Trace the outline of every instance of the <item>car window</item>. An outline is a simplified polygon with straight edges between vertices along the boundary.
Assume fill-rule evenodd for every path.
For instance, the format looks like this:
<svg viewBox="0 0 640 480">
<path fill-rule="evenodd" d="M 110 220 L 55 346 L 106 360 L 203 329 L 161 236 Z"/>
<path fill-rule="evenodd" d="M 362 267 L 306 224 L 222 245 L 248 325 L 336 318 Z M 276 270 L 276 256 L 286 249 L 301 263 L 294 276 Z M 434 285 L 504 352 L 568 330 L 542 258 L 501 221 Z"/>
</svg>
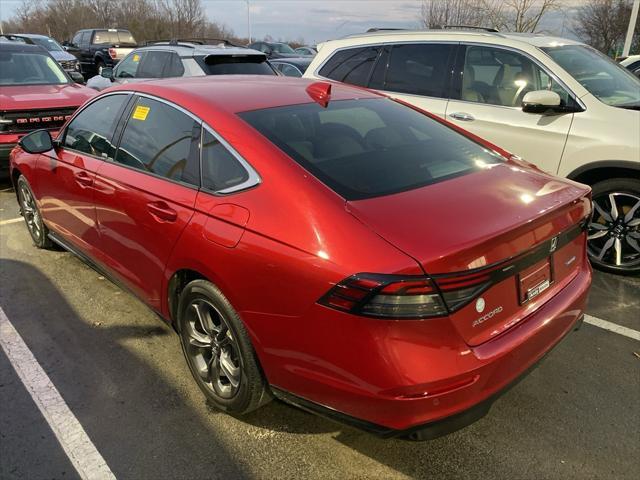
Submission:
<svg viewBox="0 0 640 480">
<path fill-rule="evenodd" d="M 82 32 L 77 32 L 79 33 L 76 33 L 72 40 L 72 43 L 76 45 L 79 45 L 81 42 Z"/>
<path fill-rule="evenodd" d="M 280 69 L 282 73 L 286 76 L 296 77 L 300 77 L 303 75 L 302 74 L 298 68 L 294 66 L 289 64 L 283 63 L 284 64 L 280 64 Z"/>
<path fill-rule="evenodd" d="M 113 159 L 115 155 L 115 147 L 111 142 L 115 127 L 119 119 L 121 111 L 129 95 L 111 95 L 98 99 L 80 112 L 70 123 L 65 131 L 64 142 L 64 147 L 101 158 Z"/>
<path fill-rule="evenodd" d="M 394 45 L 391 50 L 386 75 L 382 89 L 395 92 L 442 98 L 447 97 L 450 78 L 450 71 L 447 67 L 449 62 L 449 58 L 455 47 L 450 44 L 408 44 L 406 45 Z"/>
<path fill-rule="evenodd" d="M 509 50 L 491 47 L 468 46 L 466 50 L 461 90 L 458 94 L 462 100 L 495 105 L 514 107 L 520 107 L 525 94 L 531 91 L 540 90 L 553 90 L 560 94 L 565 103 L 569 100 L 569 94 L 548 75 L 539 66 L 526 56 Z"/>
<path fill-rule="evenodd" d="M 373 67 L 379 51 L 381 47 L 377 46 L 367 47 L 346 49 L 337 51 L 325 64 L 320 70 L 319 74 L 324 77 L 343 82 L 361 86 L 366 86 L 369 79 L 369 75 Z"/>
<path fill-rule="evenodd" d="M 266 56 L 259 54 L 251 55 L 213 55 L 199 56 L 195 59 L 204 71 L 206 75 L 222 75 L 233 74 L 256 75 L 276 75 L 276 73 L 267 61 Z"/>
<path fill-rule="evenodd" d="M 128 31 L 116 30 L 96 30 L 93 37 L 93 44 L 112 44 L 135 45 L 136 42 L 132 35 Z"/>
<path fill-rule="evenodd" d="M 238 114 L 294 160 L 345 199 L 354 200 L 391 194 L 420 187 L 472 172 L 505 159 L 426 115 L 386 98 L 332 101 L 326 107 L 313 103 L 249 111 Z"/>
<path fill-rule="evenodd" d="M 241 184 L 248 180 L 249 176 L 247 171 L 226 147 L 208 131 L 204 129 L 202 145 L 202 186 L 213 191 L 221 191 Z"/>
<path fill-rule="evenodd" d="M 170 56 L 170 52 L 156 51 L 147 51 L 144 57 L 140 61 L 140 66 L 138 67 L 137 76 L 139 78 L 162 78 L 165 65 Z"/>
<path fill-rule="evenodd" d="M 169 57 L 165 65 L 165 69 L 163 73 L 163 77 L 179 77 L 184 75 L 185 69 L 181 59 L 178 54 L 174 52 L 170 52 Z"/>
<path fill-rule="evenodd" d="M 199 187 L 200 182 L 199 161 L 200 126 L 194 119 L 171 106 L 155 100 L 139 97 L 132 109 L 123 132 L 115 161 L 136 169 Z"/>
<path fill-rule="evenodd" d="M 80 45 L 86 46 L 90 42 L 91 32 L 89 31 L 84 31 L 81 35 L 79 42 L 79 46 Z"/>
<path fill-rule="evenodd" d="M 0 52 L 0 86 L 25 85 L 59 85 L 69 83 L 69 79 L 57 62 L 47 54 L 38 49 L 23 52 L 17 51 L 4 51 Z M 28 93 L 24 92 L 25 97 L 29 97 Z"/>
<path fill-rule="evenodd" d="M 115 75 L 118 78 L 135 78 L 138 76 L 137 73 L 142 59 L 145 55 L 147 53 L 143 51 L 141 52 L 134 52 L 126 57 L 117 65 Z"/>
</svg>

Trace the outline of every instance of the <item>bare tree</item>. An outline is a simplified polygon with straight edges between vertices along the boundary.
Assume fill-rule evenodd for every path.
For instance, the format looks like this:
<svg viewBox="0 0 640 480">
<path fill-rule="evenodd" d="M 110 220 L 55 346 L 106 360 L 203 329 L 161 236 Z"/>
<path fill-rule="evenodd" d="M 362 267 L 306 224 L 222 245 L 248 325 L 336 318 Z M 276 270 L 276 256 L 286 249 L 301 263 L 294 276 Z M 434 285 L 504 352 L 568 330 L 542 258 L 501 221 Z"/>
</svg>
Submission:
<svg viewBox="0 0 640 480">
<path fill-rule="evenodd" d="M 502 30 L 516 32 L 536 32 L 539 24 L 546 14 L 559 7 L 561 0 L 482 0 L 482 6 L 489 22 L 497 29 Z"/>
<path fill-rule="evenodd" d="M 462 25 L 477 26 L 481 24 L 483 20 L 482 11 L 482 4 L 481 0 L 423 0 L 421 7 L 420 21 L 422 26 L 429 29 L 440 28 L 446 25 Z"/>
<path fill-rule="evenodd" d="M 628 26 L 632 4 L 632 0 L 585 0 L 584 4 L 579 7 L 575 19 L 572 29 L 576 35 L 595 48 L 607 54 L 615 55 L 617 47 L 623 43 Z M 640 45 L 640 22 L 635 28 L 632 47 L 635 51 Z"/>
</svg>

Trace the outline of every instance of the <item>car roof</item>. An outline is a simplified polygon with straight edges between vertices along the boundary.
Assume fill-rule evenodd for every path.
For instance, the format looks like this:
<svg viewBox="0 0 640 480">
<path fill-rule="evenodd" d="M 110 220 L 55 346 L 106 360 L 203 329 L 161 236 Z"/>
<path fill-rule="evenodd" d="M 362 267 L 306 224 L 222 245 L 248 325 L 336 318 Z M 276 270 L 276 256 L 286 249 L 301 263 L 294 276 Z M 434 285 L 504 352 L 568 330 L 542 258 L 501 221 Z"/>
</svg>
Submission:
<svg viewBox="0 0 640 480">
<path fill-rule="evenodd" d="M 173 51 L 177 53 L 182 57 L 187 57 L 211 55 L 259 55 L 264 56 L 265 54 L 257 50 L 239 46 L 229 45 L 222 43 L 215 45 L 207 45 L 185 42 L 180 42 L 177 44 L 172 44 L 169 42 L 160 42 L 137 48 L 136 51 L 160 50 L 165 51 Z"/>
<path fill-rule="evenodd" d="M 420 30 L 388 30 L 381 29 L 368 32 L 347 36 L 335 41 L 363 39 L 379 39 L 382 41 L 394 41 L 398 38 L 403 39 L 410 36 L 412 40 L 419 38 L 423 39 L 465 41 L 472 41 L 480 39 L 484 42 L 489 43 L 493 41 L 498 44 L 505 40 L 509 40 L 515 42 L 519 42 L 538 47 L 550 47 L 573 44 L 576 45 L 583 45 L 583 43 L 578 41 L 550 35 L 529 33 L 494 32 L 483 30 L 466 30 L 442 29 Z"/>
<path fill-rule="evenodd" d="M 8 35 L 17 37 L 30 38 L 46 38 L 44 39 L 52 38 L 45 35 L 38 34 L 20 33 L 18 34 L 8 34 Z"/>
<path fill-rule="evenodd" d="M 29 44 L 12 41 L 8 41 L 4 42 L 0 42 L 0 49 L 4 51 L 13 52 L 28 52 L 41 53 L 47 55 L 49 55 L 47 51 L 42 47 L 38 45 Z"/>
<path fill-rule="evenodd" d="M 247 75 L 217 75 L 202 77 L 184 77 L 126 84 L 109 89 L 108 92 L 123 91 L 132 91 L 154 95 L 177 104 L 204 119 L 213 112 L 235 113 L 299 104 L 313 103 L 313 99 L 306 90 L 313 83 L 331 84 L 330 101 L 371 98 L 383 98 L 383 95 L 363 88 L 330 81 L 277 76 Z"/>
</svg>

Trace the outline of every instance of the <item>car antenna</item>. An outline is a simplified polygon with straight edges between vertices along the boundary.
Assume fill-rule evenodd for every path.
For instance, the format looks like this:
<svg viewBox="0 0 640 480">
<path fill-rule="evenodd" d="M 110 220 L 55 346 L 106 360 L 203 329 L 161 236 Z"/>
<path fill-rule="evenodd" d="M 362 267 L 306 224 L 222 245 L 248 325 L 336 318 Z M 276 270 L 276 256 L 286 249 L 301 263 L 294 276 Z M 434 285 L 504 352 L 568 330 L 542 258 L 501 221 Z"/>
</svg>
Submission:
<svg viewBox="0 0 640 480">
<path fill-rule="evenodd" d="M 328 106 L 330 100 L 332 85 L 327 82 L 320 81 L 318 82 L 314 82 L 307 86 L 306 91 L 307 93 L 313 100 L 324 108 Z"/>
</svg>

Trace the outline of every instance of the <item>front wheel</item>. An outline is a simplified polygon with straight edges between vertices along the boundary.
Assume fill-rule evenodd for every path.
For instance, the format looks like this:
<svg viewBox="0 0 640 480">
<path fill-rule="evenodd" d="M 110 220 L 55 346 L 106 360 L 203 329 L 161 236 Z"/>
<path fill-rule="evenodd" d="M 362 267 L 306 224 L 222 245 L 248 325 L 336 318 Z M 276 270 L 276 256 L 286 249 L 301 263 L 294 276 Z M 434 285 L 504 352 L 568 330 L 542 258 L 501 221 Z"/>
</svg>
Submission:
<svg viewBox="0 0 640 480">
<path fill-rule="evenodd" d="M 267 386 L 248 335 L 237 313 L 217 287 L 205 280 L 195 280 L 186 285 L 180 296 L 178 315 L 179 332 L 184 355 L 196 382 L 209 401 L 222 410 L 232 414 L 239 415 L 251 412 L 261 406 L 269 400 Z"/>
<path fill-rule="evenodd" d="M 48 230 L 43 221 L 34 196 L 29 184 L 25 177 L 22 175 L 18 178 L 17 185 L 18 198 L 20 206 L 20 210 L 33 241 L 36 247 L 44 249 L 49 249 L 53 247 L 53 243 L 48 236 Z"/>
<path fill-rule="evenodd" d="M 589 257 L 594 267 L 607 272 L 629 275 L 640 275 L 640 181 L 632 178 L 618 178 L 601 181 L 592 186 L 593 213 L 588 228 L 588 251 Z"/>
</svg>

